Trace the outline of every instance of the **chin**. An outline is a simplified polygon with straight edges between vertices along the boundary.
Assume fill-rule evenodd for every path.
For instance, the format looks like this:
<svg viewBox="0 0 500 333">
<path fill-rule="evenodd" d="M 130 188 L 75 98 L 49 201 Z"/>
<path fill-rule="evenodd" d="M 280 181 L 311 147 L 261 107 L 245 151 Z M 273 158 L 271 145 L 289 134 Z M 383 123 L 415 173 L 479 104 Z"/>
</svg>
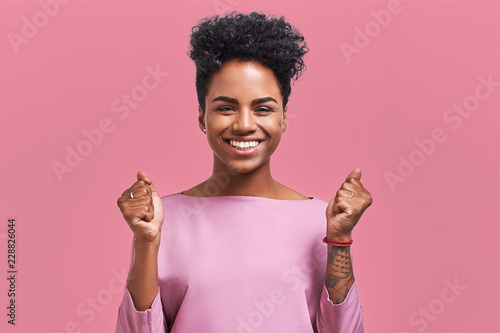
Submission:
<svg viewBox="0 0 500 333">
<path fill-rule="evenodd" d="M 260 165 L 253 165 L 255 164 L 247 165 L 243 165 L 240 163 L 236 163 L 238 164 L 226 164 L 226 166 L 234 172 L 239 173 L 248 173 L 254 171 L 260 167 Z"/>
</svg>

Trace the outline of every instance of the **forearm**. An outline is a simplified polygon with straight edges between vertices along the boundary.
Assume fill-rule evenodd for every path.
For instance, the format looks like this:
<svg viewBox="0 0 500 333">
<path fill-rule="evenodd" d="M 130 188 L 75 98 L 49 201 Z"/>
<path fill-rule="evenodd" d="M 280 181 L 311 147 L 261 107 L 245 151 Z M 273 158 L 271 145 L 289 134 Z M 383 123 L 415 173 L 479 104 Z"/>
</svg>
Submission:
<svg viewBox="0 0 500 333">
<path fill-rule="evenodd" d="M 355 280 L 351 261 L 350 246 L 346 247 L 339 247 L 332 245 L 328 245 L 328 256 L 325 283 L 330 299 L 334 304 L 339 304 L 344 301 Z M 344 241 L 350 240 L 350 237 L 339 237 L 333 236 L 328 238 Z"/>
<path fill-rule="evenodd" d="M 127 284 L 127 288 L 132 298 L 135 308 L 139 311 L 144 311 L 150 308 L 158 292 L 158 256 L 159 242 L 147 243 L 134 241 L 134 257 L 133 264 Z"/>
</svg>

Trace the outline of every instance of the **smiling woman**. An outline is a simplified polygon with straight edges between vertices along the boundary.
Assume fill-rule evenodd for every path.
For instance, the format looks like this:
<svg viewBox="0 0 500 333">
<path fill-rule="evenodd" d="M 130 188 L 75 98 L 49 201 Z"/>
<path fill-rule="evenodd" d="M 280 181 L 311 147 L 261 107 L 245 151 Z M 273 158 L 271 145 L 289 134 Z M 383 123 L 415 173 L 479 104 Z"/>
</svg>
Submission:
<svg viewBox="0 0 500 333">
<path fill-rule="evenodd" d="M 160 197 L 150 177 L 141 171 L 137 175 L 137 181 L 118 198 L 118 206 L 134 235 L 127 286 L 118 313 L 116 332 L 130 333 L 135 332 L 331 332 L 356 333 L 363 332 L 363 316 L 351 264 L 351 232 L 364 211 L 372 202 L 371 195 L 360 183 L 361 169 L 352 171 L 330 202 L 304 195 L 274 180 L 271 174 L 270 161 L 287 127 L 287 105 L 292 79 L 298 78 L 305 66 L 303 58 L 307 51 L 303 36 L 282 17 L 277 18 L 258 13 L 234 13 L 202 19 L 192 30 L 190 56 L 196 64 L 196 85 L 198 96 L 198 124 L 213 152 L 213 166 L 211 178 L 186 190 Z"/>
<path fill-rule="evenodd" d="M 270 164 L 270 158 L 280 142 L 281 136 L 286 128 L 286 109 L 283 110 L 281 93 L 278 84 L 272 71 L 256 62 L 246 62 L 234 60 L 225 63 L 219 72 L 215 73 L 206 98 L 206 112 L 199 108 L 199 124 L 202 129 L 206 128 L 208 142 L 214 153 L 214 173 L 231 170 L 243 174 L 251 172 L 259 175 L 260 182 L 252 182 L 253 190 L 264 189 L 268 190 L 268 196 L 273 196 L 273 192 L 284 191 L 283 187 L 271 179 Z M 197 189 L 202 190 L 207 183 Z"/>
<path fill-rule="evenodd" d="M 231 185 L 222 189 L 218 195 L 243 195 L 248 194 L 273 198 L 307 199 L 307 197 L 296 192 L 277 182 L 271 177 L 270 164 L 270 157 L 278 146 L 287 123 L 286 110 L 291 88 L 291 78 L 299 78 L 305 66 L 303 57 L 308 51 L 304 37 L 283 18 L 270 18 L 255 12 L 247 15 L 231 13 L 222 18 L 216 17 L 202 19 L 199 25 L 192 29 L 190 57 L 196 63 L 196 86 L 199 104 L 199 126 L 207 135 L 208 142 L 214 153 L 213 175 L 222 171 L 230 173 L 236 172 L 242 175 L 233 174 Z M 207 187 L 214 187 L 212 178 L 182 194 L 193 195 L 197 192 L 204 193 Z M 250 148 L 251 140 L 260 142 L 256 147 Z M 241 186 L 240 181 L 245 181 L 245 186 Z"/>
</svg>

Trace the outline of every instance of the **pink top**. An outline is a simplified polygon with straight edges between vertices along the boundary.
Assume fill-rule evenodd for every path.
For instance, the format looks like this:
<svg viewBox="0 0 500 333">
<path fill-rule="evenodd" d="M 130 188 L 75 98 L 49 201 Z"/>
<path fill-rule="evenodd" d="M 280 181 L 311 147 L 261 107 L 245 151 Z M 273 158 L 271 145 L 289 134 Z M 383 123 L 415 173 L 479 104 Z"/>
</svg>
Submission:
<svg viewBox="0 0 500 333">
<path fill-rule="evenodd" d="M 119 308 L 115 333 L 152 332 L 190 333 L 195 332 L 234 332 L 241 333 L 264 332 L 320 332 L 338 333 L 363 332 L 363 314 L 355 282 L 343 303 L 334 305 L 330 300 L 324 283 L 327 261 L 327 245 L 322 242 L 326 231 L 326 208 L 328 203 L 315 197 L 308 200 L 282 200 L 251 196 L 192 197 L 179 193 L 162 197 L 165 215 L 162 230 L 158 261 L 159 292 L 149 310 L 139 311 L 135 310 L 130 294 L 126 288 Z M 134 254 L 132 246 L 131 263 Z"/>
</svg>

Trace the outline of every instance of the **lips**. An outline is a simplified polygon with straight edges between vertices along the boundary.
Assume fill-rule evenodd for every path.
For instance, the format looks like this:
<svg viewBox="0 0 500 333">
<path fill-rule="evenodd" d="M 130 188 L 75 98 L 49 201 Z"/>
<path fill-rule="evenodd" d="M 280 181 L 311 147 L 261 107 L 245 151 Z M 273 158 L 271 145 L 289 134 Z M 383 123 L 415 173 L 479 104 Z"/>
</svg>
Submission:
<svg viewBox="0 0 500 333">
<path fill-rule="evenodd" d="M 254 137 L 231 137 L 227 138 L 222 139 L 227 142 L 229 142 L 231 140 L 244 142 L 251 141 L 264 141 L 265 139 L 258 138 Z"/>
<path fill-rule="evenodd" d="M 265 140 L 245 140 L 229 139 L 225 139 L 223 140 L 229 143 L 231 141 L 245 142 L 249 142 L 256 141 L 261 142 Z"/>
<path fill-rule="evenodd" d="M 262 145 L 262 141 L 265 141 L 263 140 L 240 140 L 241 142 L 256 141 L 258 142 L 257 146 L 250 148 L 250 147 L 242 149 L 234 147 L 230 142 L 232 140 L 226 139 L 228 140 L 224 140 L 227 144 L 230 150 L 234 153 L 238 155 L 242 155 L 244 156 L 251 155 L 257 151 L 260 147 Z"/>
</svg>

